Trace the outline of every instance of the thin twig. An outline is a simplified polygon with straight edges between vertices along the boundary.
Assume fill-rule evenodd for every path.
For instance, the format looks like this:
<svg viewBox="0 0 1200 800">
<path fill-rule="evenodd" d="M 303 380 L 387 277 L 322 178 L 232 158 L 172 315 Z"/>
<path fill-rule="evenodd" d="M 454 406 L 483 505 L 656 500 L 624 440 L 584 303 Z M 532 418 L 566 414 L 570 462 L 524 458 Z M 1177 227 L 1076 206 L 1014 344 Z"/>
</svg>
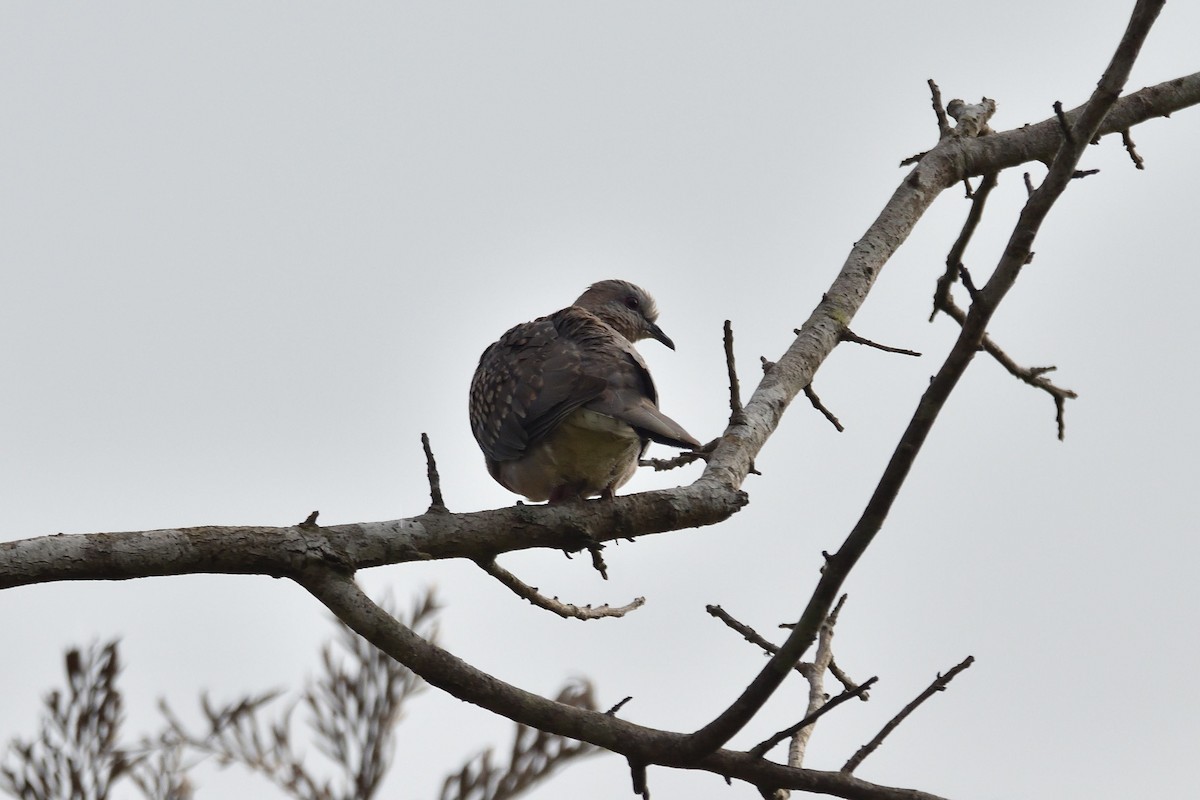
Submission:
<svg viewBox="0 0 1200 800">
<path fill-rule="evenodd" d="M 947 138 L 953 134 L 953 130 L 946 113 L 939 88 L 932 78 L 927 83 L 931 92 L 931 103 L 937 119 L 939 141 Z M 923 151 L 905 158 L 899 163 L 901 167 L 917 163 L 929 152 Z"/>
<path fill-rule="evenodd" d="M 608 580 L 607 566 L 602 553 L 604 546 L 601 542 L 593 541 L 586 545 L 591 558 L 593 568 L 599 573 L 604 580 Z"/>
<path fill-rule="evenodd" d="M 724 320 L 723 339 L 729 386 L 730 400 L 730 426 L 744 423 L 744 415 L 743 406 L 740 395 L 740 384 L 737 376 L 734 350 L 733 345 L 733 334 L 730 320 Z"/>
<path fill-rule="evenodd" d="M 639 796 L 645 800 L 650 800 L 650 793 L 648 788 L 646 770 L 646 764 L 642 762 L 636 761 L 631 758 L 628 761 L 631 774 L 632 788 L 634 794 Z"/>
<path fill-rule="evenodd" d="M 778 651 L 779 647 L 763 637 L 751 627 L 737 620 L 733 617 L 720 606 L 711 604 L 706 606 L 706 611 L 712 616 L 722 621 L 730 628 L 743 636 L 745 640 L 757 646 L 766 652 L 773 655 Z M 812 665 L 806 662 L 799 662 L 792 667 L 795 671 L 806 677 L 812 669 Z"/>
<path fill-rule="evenodd" d="M 995 172 L 985 176 L 976 192 L 969 213 L 957 238 L 946 257 L 946 270 L 938 280 L 930 320 L 940 311 L 948 315 L 961 326 L 966 322 L 967 312 L 957 305 L 949 289 L 960 274 L 973 301 L 978 291 L 970 279 L 970 275 L 962 261 L 966 249 L 980 221 L 987 199 L 997 183 Z M 1054 368 L 1025 368 L 1018 365 L 985 333 L 982 340 L 982 348 L 1015 377 L 1050 394 L 1055 404 L 1059 440 L 1065 438 L 1065 400 L 1077 397 L 1074 391 L 1057 386 L 1043 376 Z M 1034 191 L 1028 171 L 1024 176 L 1026 187 L 1030 195 Z"/>
<path fill-rule="evenodd" d="M 824 415 L 827 420 L 833 425 L 838 432 L 844 432 L 844 427 L 840 422 L 835 415 L 826 408 L 818 397 L 810 384 L 803 389 L 805 395 L 809 400 L 813 407 Z"/>
<path fill-rule="evenodd" d="M 1065 400 L 1078 398 L 1076 391 L 1056 385 L 1044 376 L 1055 370 L 1055 366 L 1023 367 L 1018 364 L 985 333 L 982 340 L 982 349 L 987 353 L 1008 372 L 1019 380 L 1050 395 L 1055 405 L 1056 415 L 1057 437 L 1061 442 L 1065 437 Z M 966 322 L 967 312 L 957 305 L 952 298 L 948 298 L 941 310 L 953 319 L 961 326 Z"/>
<path fill-rule="evenodd" d="M 928 79 L 927 83 L 930 89 L 931 93 L 932 106 L 936 116 L 937 120 L 939 135 L 939 139 L 946 138 L 953 132 L 943 104 L 940 89 L 933 79 Z"/>
<path fill-rule="evenodd" d="M 791 727 L 778 732 L 749 750 L 750 754 L 756 757 L 762 757 L 779 743 L 788 738 L 793 736 L 802 729 L 814 723 L 826 713 L 846 701 L 855 697 L 861 697 L 865 699 L 867 692 L 878 680 L 878 676 L 872 676 L 862 684 L 846 690 L 831 699 Z"/>
<path fill-rule="evenodd" d="M 492 560 L 476 562 L 482 569 L 518 596 L 536 606 L 550 611 L 564 618 L 587 620 L 615 617 L 622 617 L 644 605 L 645 597 L 637 597 L 630 603 L 624 606 L 614 608 L 606 604 L 598 606 L 579 606 L 561 601 L 556 597 L 550 598 L 540 594 L 537 588 L 525 583 Z"/>
<path fill-rule="evenodd" d="M 639 466 L 650 467 L 656 471 L 665 471 L 678 468 L 699 461 L 706 461 L 721 440 L 717 438 L 704 445 L 696 450 L 683 452 L 671 458 L 663 459 L 654 458 L 646 459 L 639 459 Z"/>
<path fill-rule="evenodd" d="M 634 698 L 631 696 L 627 696 L 619 701 L 606 711 L 605 714 L 609 716 L 615 716 L 621 708 Z"/>
<path fill-rule="evenodd" d="M 842 341 L 851 342 L 890 353 L 905 355 L 916 357 L 920 357 L 921 353 L 912 350 L 884 345 L 858 335 L 847 328 L 840 333 L 840 337 Z"/>
<path fill-rule="evenodd" d="M 1136 150 L 1136 145 L 1132 139 L 1129 130 L 1126 129 L 1121 132 L 1123 145 L 1134 164 L 1136 169 L 1145 170 L 1144 160 Z"/>
<path fill-rule="evenodd" d="M 1074 134 L 1072 133 L 1071 126 L 1066 117 L 1061 101 L 1055 101 L 1053 104 L 1053 109 L 1061 130 L 1068 144 L 1074 144 Z"/>
<path fill-rule="evenodd" d="M 844 773 L 851 773 L 860 765 L 863 760 L 877 749 L 888 735 L 909 715 L 926 700 L 933 696 L 936 692 L 944 691 L 951 680 L 959 673 L 971 666 L 974 660 L 973 656 L 969 656 L 944 675 L 939 674 L 930 686 L 889 721 L 872 740 L 857 751 L 840 770 Z"/>
<path fill-rule="evenodd" d="M 957 281 L 963 266 L 963 258 L 968 245 L 981 220 L 988 198 L 998 182 L 997 173 L 989 173 L 983 177 L 978 188 L 973 192 L 971 206 L 958 236 L 947 254 L 945 270 L 936 285 L 933 306 L 929 320 L 933 320 L 939 310 L 944 310 L 947 303 L 952 301 L 951 287 Z"/>
<path fill-rule="evenodd" d="M 847 673 L 839 666 L 835 659 L 830 659 L 829 670 L 834 676 L 847 690 L 851 690 L 859 688 L 859 684 L 849 677 Z M 859 695 L 862 701 L 866 701 L 870 698 L 868 693 L 864 692 Z"/>
<path fill-rule="evenodd" d="M 430 487 L 431 499 L 430 511 L 442 511 L 446 510 L 440 486 L 440 478 L 428 435 L 424 432 L 420 435 L 427 463 L 427 474 Z"/>
</svg>

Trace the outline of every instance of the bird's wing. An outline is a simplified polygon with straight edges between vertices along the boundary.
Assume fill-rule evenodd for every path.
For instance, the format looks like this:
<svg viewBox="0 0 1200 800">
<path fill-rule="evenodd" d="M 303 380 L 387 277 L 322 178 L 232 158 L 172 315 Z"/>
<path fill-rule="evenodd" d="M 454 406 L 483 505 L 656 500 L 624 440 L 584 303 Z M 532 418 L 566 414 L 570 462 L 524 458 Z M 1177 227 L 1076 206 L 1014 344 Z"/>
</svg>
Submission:
<svg viewBox="0 0 1200 800">
<path fill-rule="evenodd" d="M 656 389 L 647 366 L 631 342 L 592 316 L 593 324 L 589 321 L 580 321 L 579 330 L 572 338 L 582 342 L 580 350 L 581 368 L 586 374 L 604 378 L 606 386 L 602 393 L 586 403 L 586 408 L 626 422 L 643 436 L 657 442 L 681 448 L 695 448 L 701 445 L 685 429 L 658 409 Z"/>
<path fill-rule="evenodd" d="M 513 327 L 484 352 L 472 381 L 470 393 L 470 418 L 473 432 L 486 456 L 496 462 L 520 458 L 529 446 L 547 434 L 572 412 L 603 393 L 608 385 L 604 378 L 587 373 L 582 365 L 586 345 L 572 336 L 579 323 L 573 318 L 581 314 L 595 320 L 592 315 L 579 309 L 568 308 L 551 315 Z"/>
</svg>

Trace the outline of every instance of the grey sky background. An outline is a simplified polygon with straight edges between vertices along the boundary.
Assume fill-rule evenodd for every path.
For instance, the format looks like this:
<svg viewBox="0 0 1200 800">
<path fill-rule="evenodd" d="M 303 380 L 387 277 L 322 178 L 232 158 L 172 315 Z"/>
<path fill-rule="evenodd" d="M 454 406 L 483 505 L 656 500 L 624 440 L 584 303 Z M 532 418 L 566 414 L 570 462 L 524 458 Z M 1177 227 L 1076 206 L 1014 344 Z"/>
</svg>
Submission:
<svg viewBox="0 0 1200 800">
<path fill-rule="evenodd" d="M 466 387 L 481 350 L 509 326 L 566 305 L 591 281 L 621 276 L 653 292 L 678 352 L 644 343 L 665 410 L 703 441 L 721 432 L 727 411 L 720 324 L 733 320 L 744 392 L 757 382 L 759 356 L 777 358 L 904 173 L 896 164 L 936 140 L 925 79 L 937 79 L 946 97 L 997 99 L 996 129 L 1011 129 L 1087 99 L 1123 29 L 1133 2 L 1010 3 L 742 3 L 684 2 L 4 4 L 0 10 L 0 356 L 5 388 L 0 425 L 0 538 L 219 524 L 292 524 L 319 508 L 323 524 L 417 515 L 429 504 L 418 435 L 430 433 L 452 510 L 495 508 L 514 499 L 488 478 L 466 422 Z M 973 653 L 978 663 L 909 720 L 857 774 L 956 798 L 1165 797 L 1193 787 L 1199 708 L 1195 513 L 1197 228 L 1200 112 L 1192 109 L 1133 131 L 1148 170 L 1136 172 L 1114 137 L 1089 150 L 1083 165 L 1103 172 L 1069 188 L 1036 243 L 1036 257 L 995 319 L 991 333 L 1022 364 L 1058 364 L 1057 380 L 1082 394 L 1067 410 L 1067 441 L 1056 442 L 1052 403 L 980 356 L 946 409 L 881 535 L 851 579 L 835 654 L 853 677 L 881 676 L 870 702 L 842 707 L 817 728 L 807 765 L 834 770 L 936 675 Z M 550 696 L 573 675 L 593 678 L 604 706 L 633 694 L 623 713 L 641 723 L 690 731 L 724 708 L 762 664 L 762 656 L 703 612 L 713 602 L 765 633 L 800 613 L 822 561 L 852 526 L 956 327 L 927 320 L 935 278 L 968 206 L 948 190 L 885 270 L 853 328 L 863 336 L 926 353 L 914 360 L 844 345 L 817 374 L 814 388 L 848 428 L 840 435 L 800 400 L 760 457 L 748 507 L 727 524 L 609 548 L 610 581 L 554 551 L 508 555 L 501 562 L 544 591 L 575 603 L 649 601 L 628 619 L 570 623 L 528 606 L 468 564 L 407 565 L 364 571 L 363 584 L 406 605 L 425 585 L 438 587 L 443 645 L 497 676 Z M 275 687 L 299 688 L 334 629 L 327 612 L 291 583 L 259 577 L 190 576 L 118 583 L 56 584 L 0 592 L 0 741 L 34 733 L 41 696 L 60 682 L 65 647 L 120 636 L 130 737 L 155 727 L 159 696 L 192 720 L 201 689 L 222 700 Z M 385 797 L 435 798 L 443 775 L 488 743 L 507 747 L 511 724 L 431 690 L 411 705 Z M 1200 7 L 1169 3 L 1134 72 L 1130 90 L 1196 71 Z M 1005 173 L 966 263 L 980 277 L 994 266 L 1024 195 L 1019 172 Z M 531 798 L 628 797 L 628 769 L 614 756 L 574 766 Z M 654 798 L 758 796 L 709 775 L 650 770 Z M 259 778 L 205 764 L 198 772 L 201 797 L 283 797 Z M 747 746 L 802 716 L 805 687 L 793 681 L 734 744 Z M 626 492 L 693 480 L 697 469 L 638 476 Z"/>
</svg>

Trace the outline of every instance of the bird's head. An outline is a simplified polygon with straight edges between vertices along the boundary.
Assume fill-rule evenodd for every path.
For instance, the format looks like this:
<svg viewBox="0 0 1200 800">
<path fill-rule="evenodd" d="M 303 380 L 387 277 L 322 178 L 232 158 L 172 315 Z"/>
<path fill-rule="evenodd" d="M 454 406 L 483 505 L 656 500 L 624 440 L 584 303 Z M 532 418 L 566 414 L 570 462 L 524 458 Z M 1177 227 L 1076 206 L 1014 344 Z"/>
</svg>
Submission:
<svg viewBox="0 0 1200 800">
<path fill-rule="evenodd" d="M 654 299 L 643 289 L 627 281 L 612 279 L 598 282 L 590 286 L 573 304 L 592 313 L 631 342 L 652 337 L 674 351 L 675 345 L 656 323 L 658 312 Z"/>
</svg>

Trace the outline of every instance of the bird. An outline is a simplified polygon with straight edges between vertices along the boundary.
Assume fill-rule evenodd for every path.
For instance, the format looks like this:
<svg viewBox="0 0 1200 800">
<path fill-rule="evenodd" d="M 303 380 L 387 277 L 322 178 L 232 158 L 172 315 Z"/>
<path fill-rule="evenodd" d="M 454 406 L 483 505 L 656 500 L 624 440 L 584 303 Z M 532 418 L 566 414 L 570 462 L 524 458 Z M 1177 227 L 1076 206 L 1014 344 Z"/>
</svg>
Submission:
<svg viewBox="0 0 1200 800">
<path fill-rule="evenodd" d="M 592 284 L 571 305 L 546 316 L 514 326 L 484 350 L 470 384 L 469 413 L 472 432 L 481 449 L 490 475 L 505 488 L 534 502 L 558 503 L 598 496 L 609 498 L 632 477 L 651 441 L 685 449 L 699 449 L 700 443 L 681 426 L 659 410 L 654 382 L 634 343 L 651 337 L 674 351 L 674 343 L 657 324 L 658 312 L 654 299 L 643 289 L 625 280 L 609 279 Z"/>
</svg>

